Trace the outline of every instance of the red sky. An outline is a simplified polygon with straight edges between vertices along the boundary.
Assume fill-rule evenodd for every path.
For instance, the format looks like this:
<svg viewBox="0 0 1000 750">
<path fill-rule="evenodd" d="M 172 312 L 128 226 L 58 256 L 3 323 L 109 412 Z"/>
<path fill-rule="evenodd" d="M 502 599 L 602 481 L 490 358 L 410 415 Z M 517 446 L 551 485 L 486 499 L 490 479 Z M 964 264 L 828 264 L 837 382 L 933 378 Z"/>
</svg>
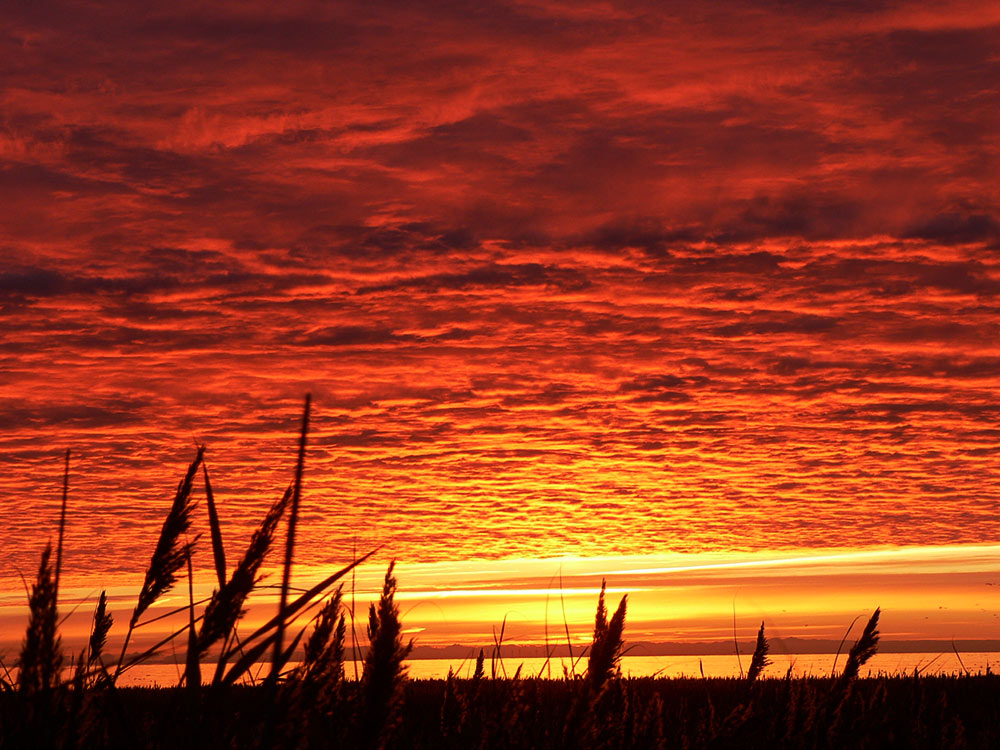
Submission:
<svg viewBox="0 0 1000 750">
<path fill-rule="evenodd" d="M 3 572 L 31 569 L 56 517 L 62 450 L 74 450 L 67 566 L 82 573 L 140 572 L 195 442 L 205 442 L 228 537 L 240 543 L 291 477 L 301 398 L 312 391 L 316 416 L 306 472 L 301 560 L 315 565 L 340 561 L 354 541 L 412 563 L 501 558 L 993 543 L 1000 541 L 1000 185 L 998 164 L 1000 11 L 995 3 L 790 2 L 150 3 L 7 3 L 0 13 L 0 503 Z"/>
</svg>

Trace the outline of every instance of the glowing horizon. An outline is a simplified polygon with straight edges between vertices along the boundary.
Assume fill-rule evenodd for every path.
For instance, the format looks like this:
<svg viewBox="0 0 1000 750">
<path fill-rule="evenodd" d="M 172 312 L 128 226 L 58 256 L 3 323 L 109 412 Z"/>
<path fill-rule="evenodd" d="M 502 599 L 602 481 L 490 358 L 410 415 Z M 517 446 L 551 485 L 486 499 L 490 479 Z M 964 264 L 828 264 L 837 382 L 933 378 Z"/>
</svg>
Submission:
<svg viewBox="0 0 1000 750">
<path fill-rule="evenodd" d="M 570 629 L 574 645 L 589 643 L 601 578 L 609 579 L 608 604 L 615 607 L 621 594 L 630 597 L 625 638 L 632 643 L 730 643 L 735 627 L 740 639 L 750 640 L 762 620 L 775 643 L 788 638 L 839 640 L 854 616 L 867 617 L 876 606 L 881 607 L 884 641 L 993 641 L 1000 645 L 1000 545 L 955 547 L 836 551 L 813 555 L 796 552 L 777 557 L 736 553 L 674 554 L 656 556 L 460 561 L 397 565 L 398 593 L 404 627 L 419 646 L 485 648 L 505 622 L 507 644 L 532 645 L 565 643 L 563 629 Z M 86 639 L 92 605 L 103 583 L 68 575 L 61 610 L 74 613 L 62 628 L 69 644 Z M 355 582 L 345 581 L 347 601 L 355 601 L 362 618 L 369 601 L 377 600 L 385 565 L 369 562 L 357 569 Z M 2 649 L 15 650 L 26 615 L 23 593 L 0 596 L 0 620 L 7 635 Z M 132 608 L 142 573 L 138 573 L 129 585 L 108 586 L 109 606 L 121 628 Z M 274 613 L 278 594 L 267 586 L 254 596 L 243 627 L 252 628 Z M 176 590 L 161 601 L 144 620 L 187 605 L 186 591 Z M 302 588 L 327 576 L 334 568 L 299 568 L 292 583 Z M 139 634 L 139 643 L 161 637 L 187 616 L 183 613 Z M 197 570 L 195 599 L 207 597 L 213 589 L 214 570 Z M 273 569 L 264 586 L 281 578 Z"/>
</svg>

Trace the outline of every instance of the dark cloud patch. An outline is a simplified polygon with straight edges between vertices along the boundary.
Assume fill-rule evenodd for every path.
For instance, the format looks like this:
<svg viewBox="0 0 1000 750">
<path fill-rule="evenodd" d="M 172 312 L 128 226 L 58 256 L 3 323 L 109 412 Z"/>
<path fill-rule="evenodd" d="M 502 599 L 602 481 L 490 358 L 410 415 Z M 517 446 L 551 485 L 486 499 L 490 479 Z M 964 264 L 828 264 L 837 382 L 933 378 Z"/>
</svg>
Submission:
<svg viewBox="0 0 1000 750">
<path fill-rule="evenodd" d="M 583 235 L 573 241 L 575 245 L 599 249 L 608 252 L 616 252 L 632 248 L 641 250 L 651 256 L 660 258 L 669 256 L 672 247 L 697 241 L 704 238 L 700 228 L 694 226 L 669 229 L 653 218 L 624 218 L 602 226 Z"/>
<path fill-rule="evenodd" d="M 158 277 L 116 278 L 70 276 L 60 271 L 43 268 L 33 268 L 29 267 L 0 273 L 0 293 L 12 296 L 35 297 L 49 297 L 68 294 L 81 295 L 110 293 L 121 294 L 144 294 L 156 290 L 163 290 L 176 287 L 180 282 L 176 277 Z"/>
<path fill-rule="evenodd" d="M 689 381 L 687 379 L 670 374 L 656 375 L 641 376 L 621 384 L 617 389 L 621 392 L 628 392 L 643 391 L 683 387 L 687 385 Z"/>
<path fill-rule="evenodd" d="M 62 200 L 84 197 L 104 197 L 131 191 L 124 184 L 104 179 L 95 179 L 68 171 L 57 170 L 38 164 L 14 163 L 4 164 L 0 170 L 0 195 L 9 202 L 20 201 L 30 198 L 37 200 Z"/>
<path fill-rule="evenodd" d="M 1000 403 L 962 403 L 943 401 L 917 401 L 873 403 L 841 410 L 832 415 L 834 419 L 841 419 L 895 423 L 902 423 L 914 418 L 945 414 L 959 414 L 964 417 L 978 421 L 990 421 L 1000 415 Z"/>
<path fill-rule="evenodd" d="M 343 256 L 349 259 L 372 258 L 376 259 L 388 256 L 447 255 L 454 251 L 474 251 L 478 244 L 476 231 L 469 226 L 445 227 L 429 222 L 406 222 L 401 224 L 376 228 L 343 225 L 313 226 L 304 238 L 307 244 L 321 237 L 323 241 L 334 243 L 329 252 L 321 255 Z"/>
<path fill-rule="evenodd" d="M 736 322 L 716 327 L 713 332 L 715 335 L 727 337 L 766 336 L 788 334 L 823 334 L 831 332 L 838 327 L 840 321 L 833 317 L 817 315 L 769 315 L 762 313 L 758 314 L 735 316 Z"/>
<path fill-rule="evenodd" d="M 656 392 L 648 393 L 636 396 L 631 399 L 634 403 L 644 404 L 686 403 L 693 400 L 691 395 L 682 391 L 661 390 Z"/>
<path fill-rule="evenodd" d="M 84 404 L 28 404 L 7 402 L 0 405 L 0 427 L 6 430 L 55 429 L 90 429 L 115 428 L 142 423 L 148 418 L 149 403 L 140 399 L 119 398 L 102 400 L 96 403 Z"/>
<path fill-rule="evenodd" d="M 533 132 L 504 120 L 501 114 L 481 112 L 461 121 L 438 125 L 430 129 L 423 136 L 402 143 L 377 147 L 370 153 L 380 161 L 395 166 L 415 168 L 431 167 L 438 168 L 443 164 L 457 164 L 471 170 L 480 169 L 484 175 L 499 171 L 516 169 L 515 159 L 504 155 L 507 151 L 524 146 L 534 138 Z"/>
<path fill-rule="evenodd" d="M 977 324 L 960 322 L 959 320 L 937 319 L 933 317 L 906 318 L 893 316 L 888 316 L 882 327 L 883 335 L 886 340 L 904 344 L 912 344 L 916 342 L 926 342 L 946 344 L 957 342 L 979 342 L 992 339 L 1000 333 L 1000 324 L 992 321 Z"/>
<path fill-rule="evenodd" d="M 390 283 L 358 289 L 360 294 L 408 289 L 420 289 L 425 291 L 454 290 L 489 287 L 501 288 L 531 286 L 548 287 L 564 291 L 579 291 L 590 287 L 590 280 L 578 269 L 557 267 L 534 263 L 511 265 L 488 265 L 457 273 L 441 273 L 428 276 L 398 280 Z"/>
<path fill-rule="evenodd" d="M 164 262 L 162 254 L 154 253 L 148 258 L 152 263 L 163 267 L 163 272 L 137 276 L 108 277 L 71 275 L 60 270 L 26 267 L 0 273 L 0 294 L 13 297 L 45 298 L 66 295 L 106 295 L 139 296 L 185 288 L 195 288 L 204 292 L 227 291 L 231 292 L 250 291 L 258 294 L 265 291 L 287 290 L 310 285 L 324 285 L 330 281 L 330 277 L 317 274 L 266 274 L 241 271 L 223 271 L 202 276 L 198 273 L 200 266 L 196 254 L 189 263 L 178 263 L 176 258 Z"/>
<path fill-rule="evenodd" d="M 826 193 L 803 188 L 802 190 L 780 195 L 761 195 L 737 205 L 737 215 L 730 221 L 723 220 L 721 230 L 709 233 L 713 240 L 721 244 L 733 242 L 746 242 L 772 237 L 798 237 L 809 240 L 821 240 L 838 239 L 857 236 L 859 232 L 866 233 L 864 205 L 855 198 L 845 194 Z"/>
<path fill-rule="evenodd" d="M 582 392 L 580 388 L 564 383 L 553 383 L 538 391 L 523 391 L 519 394 L 504 396 L 500 402 L 504 408 L 515 408 L 527 406 L 550 406 L 563 404 L 574 401 Z"/>
<path fill-rule="evenodd" d="M 723 277 L 740 274 L 757 275 L 775 274 L 780 271 L 782 262 L 788 260 L 782 256 L 771 252 L 757 251 L 740 254 L 717 251 L 693 255 L 687 255 L 673 259 L 669 264 L 672 273 L 689 274 L 700 274 L 710 277 Z"/>
<path fill-rule="evenodd" d="M 0 292 L 5 295 L 30 297 L 47 296 L 63 292 L 68 286 L 67 281 L 63 275 L 51 270 L 39 268 L 28 268 L 23 270 L 6 271 L 0 274 Z"/>
<path fill-rule="evenodd" d="M 233 8 L 227 13 L 220 7 L 211 12 L 187 15 L 157 14 L 155 18 L 135 25 L 134 32 L 141 38 L 160 41 L 167 45 L 183 40 L 187 45 L 195 44 L 207 48 L 223 48 L 234 54 L 240 51 L 247 56 L 270 52 L 280 52 L 297 57 L 304 54 L 321 55 L 333 52 L 338 56 L 350 50 L 356 52 L 362 31 L 346 17 L 327 18 L 310 15 L 283 15 L 253 16 Z"/>
<path fill-rule="evenodd" d="M 818 363 L 807 357 L 799 356 L 782 356 L 769 363 L 768 367 L 768 371 L 776 375 L 783 376 L 788 376 L 795 375 L 804 370 L 808 370 L 815 369 L 823 365 Z"/>
<path fill-rule="evenodd" d="M 400 440 L 398 436 L 380 432 L 374 428 L 351 433 L 344 433 L 323 437 L 315 443 L 327 447 L 371 447 L 392 445 Z"/>
<path fill-rule="evenodd" d="M 1000 223 L 993 215 L 982 213 L 973 213 L 947 212 L 935 216 L 903 232 L 904 237 L 928 240 L 946 245 L 984 243 L 995 248 L 1000 242 Z"/>
<path fill-rule="evenodd" d="M 954 379 L 978 379 L 995 377 L 1000 371 L 1000 357 L 983 356 L 970 358 L 960 357 L 940 357 L 924 358 L 896 363 L 885 363 L 891 371 L 917 376 L 938 378 L 948 382 Z"/>
<path fill-rule="evenodd" d="M 318 346 L 341 347 L 382 345 L 405 341 L 415 341 L 414 336 L 396 334 L 394 330 L 388 327 L 347 325 L 331 327 L 308 333 L 301 339 L 301 343 L 306 346 Z"/>
<path fill-rule="evenodd" d="M 939 264 L 935 267 L 927 270 L 922 274 L 921 281 L 924 286 L 942 289 L 961 294 L 973 294 L 991 296 L 1000 293 L 1000 279 L 990 278 L 981 264 L 972 262 Z"/>
<path fill-rule="evenodd" d="M 872 259 L 860 257 L 825 258 L 806 265 L 803 269 L 803 279 L 816 291 L 863 287 L 885 297 L 905 297 L 925 290 L 939 290 L 957 294 L 973 294 L 983 296 L 994 296 L 998 290 L 998 283 L 989 267 L 976 260 L 961 260 L 945 262 L 917 256 L 911 259 Z"/>
</svg>

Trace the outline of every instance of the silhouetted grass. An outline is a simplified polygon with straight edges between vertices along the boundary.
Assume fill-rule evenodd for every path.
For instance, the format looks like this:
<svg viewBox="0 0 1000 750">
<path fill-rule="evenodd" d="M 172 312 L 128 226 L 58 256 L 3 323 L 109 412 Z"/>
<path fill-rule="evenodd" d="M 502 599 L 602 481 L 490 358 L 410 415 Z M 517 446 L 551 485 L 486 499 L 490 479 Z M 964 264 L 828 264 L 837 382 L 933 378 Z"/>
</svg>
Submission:
<svg viewBox="0 0 1000 750">
<path fill-rule="evenodd" d="M 606 581 L 602 580 L 602 584 L 598 602 L 593 635 L 588 662 L 588 677 L 591 685 L 595 692 L 599 692 L 605 682 L 619 670 L 620 661 L 624 646 L 623 634 L 628 595 L 623 595 L 616 611 L 609 622 L 605 605 L 605 597 Z"/>
<path fill-rule="evenodd" d="M 768 656 L 769 650 L 769 645 L 765 635 L 764 623 L 762 622 L 757 636 L 755 648 L 747 674 L 747 682 L 752 683 L 761 675 L 763 671 L 771 662 Z"/>
<path fill-rule="evenodd" d="M 18 687 L 20 692 L 28 695 L 49 692 L 57 685 L 63 660 L 60 638 L 57 633 L 57 590 L 51 556 L 51 546 L 47 544 L 42 554 L 36 580 L 32 587 L 29 599 L 29 621 L 18 661 Z"/>
<path fill-rule="evenodd" d="M 103 590 L 94 611 L 90 637 L 80 654 L 65 656 L 58 630 L 58 590 L 69 485 L 67 453 L 56 560 L 47 544 L 29 598 L 29 618 L 14 677 L 0 668 L 0 750 L 27 748 L 269 748 L 567 748 L 615 750 L 630 748 L 1000 748 L 1000 683 L 995 675 L 859 678 L 860 670 L 878 649 L 878 608 L 850 650 L 842 673 L 823 678 L 767 679 L 768 645 L 762 622 L 745 679 L 686 679 L 622 678 L 619 663 L 625 647 L 626 596 L 609 619 L 602 582 L 584 676 L 572 668 L 556 681 L 507 673 L 503 660 L 504 621 L 494 639 L 488 677 L 482 648 L 471 679 L 407 680 L 405 662 L 413 643 L 403 641 L 393 564 L 388 565 L 380 598 L 369 610 L 368 646 L 359 680 L 344 679 L 348 615 L 339 581 L 374 553 L 351 557 L 351 563 L 294 597 L 290 584 L 309 417 L 307 398 L 293 483 L 267 512 L 239 562 L 228 577 L 216 503 L 199 447 L 169 509 L 124 636 L 114 676 L 105 669 L 104 656 L 114 625 Z M 259 584 L 259 572 L 286 516 L 288 523 L 277 614 L 246 636 L 236 634 L 246 603 Z M 115 677 L 182 636 L 187 640 L 184 687 L 158 689 L 118 687 Z M 217 587 L 208 600 L 194 601 L 191 565 L 194 479 L 202 466 Z M 189 603 L 172 614 L 187 613 L 187 623 L 139 654 L 127 653 L 133 631 L 164 616 L 141 618 L 173 586 L 186 566 Z M 247 685 L 252 670 L 271 651 L 271 676 L 264 685 Z M 201 684 L 201 663 L 216 649 L 210 685 Z M 295 670 L 284 669 L 299 644 L 304 657 Z M 71 680 L 62 679 L 64 660 L 76 667 Z M 296 623 L 312 612 L 305 627 Z"/>
</svg>

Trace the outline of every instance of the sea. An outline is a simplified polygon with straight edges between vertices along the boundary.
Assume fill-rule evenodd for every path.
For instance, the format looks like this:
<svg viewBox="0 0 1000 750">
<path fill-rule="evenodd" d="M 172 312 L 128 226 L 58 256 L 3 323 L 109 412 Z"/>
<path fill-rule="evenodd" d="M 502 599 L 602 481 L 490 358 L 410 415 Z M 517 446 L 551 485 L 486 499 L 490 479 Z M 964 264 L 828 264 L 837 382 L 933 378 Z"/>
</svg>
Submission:
<svg viewBox="0 0 1000 750">
<path fill-rule="evenodd" d="M 1000 671 L 1000 652 L 950 653 L 888 653 L 875 655 L 861 670 L 860 676 L 897 676 L 983 674 Z M 696 677 L 727 678 L 740 677 L 749 665 L 749 654 L 739 660 L 734 655 L 622 656 L 621 673 L 627 677 L 691 678 Z M 586 670 L 586 660 L 571 661 L 568 657 L 527 657 L 496 660 L 486 659 L 484 666 L 487 677 L 512 678 L 516 676 L 562 679 L 567 675 L 582 675 Z M 772 657 L 772 662 L 764 671 L 764 678 L 805 677 L 824 677 L 840 671 L 846 660 L 846 654 L 791 654 Z M 470 677 L 476 667 L 472 659 L 441 658 L 437 659 L 415 659 L 405 662 L 410 679 L 444 679 L 450 671 L 461 677 Z M 179 684 L 184 665 L 146 664 L 123 674 L 118 684 L 125 686 L 174 686 Z M 348 661 L 345 670 L 348 680 L 361 672 L 362 664 Z M 261 664 L 254 672 L 261 679 L 268 674 L 269 665 Z M 207 679 L 212 673 L 210 665 L 204 664 L 201 672 Z"/>
</svg>

